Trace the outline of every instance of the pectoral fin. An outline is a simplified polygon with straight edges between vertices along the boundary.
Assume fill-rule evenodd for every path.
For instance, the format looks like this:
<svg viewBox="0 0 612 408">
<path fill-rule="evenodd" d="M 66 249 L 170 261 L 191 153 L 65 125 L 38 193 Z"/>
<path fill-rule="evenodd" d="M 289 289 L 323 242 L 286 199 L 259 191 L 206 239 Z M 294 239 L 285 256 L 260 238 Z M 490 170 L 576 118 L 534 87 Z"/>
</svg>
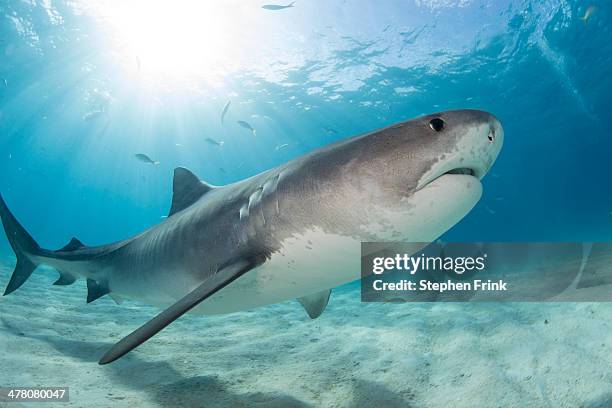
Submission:
<svg viewBox="0 0 612 408">
<path fill-rule="evenodd" d="M 251 260 L 242 260 L 225 267 L 220 270 L 214 275 L 205 280 L 203 283 L 181 299 L 136 330 L 118 342 L 108 351 L 104 355 L 99 362 L 101 365 L 113 362 L 149 339 L 182 315 L 238 278 L 251 269 L 256 266 L 256 262 Z"/>
<path fill-rule="evenodd" d="M 331 294 L 331 290 L 327 290 L 316 293 L 297 299 L 304 308 L 308 314 L 311 319 L 315 319 L 321 315 L 325 309 L 328 303 Z"/>
</svg>

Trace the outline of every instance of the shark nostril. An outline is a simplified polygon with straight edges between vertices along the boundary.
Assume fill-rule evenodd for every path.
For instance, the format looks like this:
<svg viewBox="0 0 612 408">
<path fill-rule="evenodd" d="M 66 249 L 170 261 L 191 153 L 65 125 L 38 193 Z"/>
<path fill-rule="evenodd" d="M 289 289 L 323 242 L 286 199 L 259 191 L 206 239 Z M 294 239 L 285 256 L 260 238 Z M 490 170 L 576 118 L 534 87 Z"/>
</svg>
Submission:
<svg viewBox="0 0 612 408">
<path fill-rule="evenodd" d="M 493 128 L 492 127 L 489 131 L 488 135 L 488 139 L 491 144 L 495 139 L 495 129 Z"/>
</svg>

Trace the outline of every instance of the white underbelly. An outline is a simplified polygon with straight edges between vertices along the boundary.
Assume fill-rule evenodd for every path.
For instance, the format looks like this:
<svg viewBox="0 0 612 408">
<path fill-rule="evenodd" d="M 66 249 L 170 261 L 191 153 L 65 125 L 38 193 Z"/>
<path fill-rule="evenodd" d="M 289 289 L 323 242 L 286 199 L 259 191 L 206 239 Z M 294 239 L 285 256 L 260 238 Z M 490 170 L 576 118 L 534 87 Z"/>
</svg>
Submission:
<svg viewBox="0 0 612 408">
<path fill-rule="evenodd" d="M 300 236 L 286 240 L 281 251 L 277 252 L 261 266 L 251 271 L 202 303 L 193 312 L 209 314 L 227 313 L 285 301 L 342 285 L 360 278 L 360 242 L 345 236 L 327 234 L 317 229 Z"/>
</svg>

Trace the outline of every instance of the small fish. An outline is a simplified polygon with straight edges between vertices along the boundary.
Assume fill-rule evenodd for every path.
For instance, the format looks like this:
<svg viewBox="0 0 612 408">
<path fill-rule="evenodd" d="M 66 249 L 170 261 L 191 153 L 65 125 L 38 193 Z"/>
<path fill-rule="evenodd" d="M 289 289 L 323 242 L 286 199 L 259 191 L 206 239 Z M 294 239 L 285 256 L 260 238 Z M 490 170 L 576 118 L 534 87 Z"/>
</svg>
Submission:
<svg viewBox="0 0 612 408">
<path fill-rule="evenodd" d="M 219 170 L 223 173 L 224 173 L 225 175 L 226 171 L 223 167 L 219 167 Z"/>
<path fill-rule="evenodd" d="M 221 147 L 224 145 L 224 141 L 218 141 L 209 137 L 204 140 L 206 141 L 210 144 L 215 145 Z"/>
<path fill-rule="evenodd" d="M 184 145 L 180 143 L 175 143 L 175 146 L 179 147 L 183 147 Z"/>
<path fill-rule="evenodd" d="M 588 21 L 592 16 L 596 10 L 597 9 L 595 6 L 591 5 L 592 6 L 589 6 L 585 12 L 584 16 L 580 17 L 580 21 L 581 20 L 586 24 L 588 24 Z"/>
<path fill-rule="evenodd" d="M 157 166 L 161 163 L 159 161 L 155 161 L 151 159 L 148 155 L 141 153 L 135 154 L 135 156 L 138 160 L 139 160 L 145 163 L 155 165 L 153 166 Z"/>
<path fill-rule="evenodd" d="M 285 143 L 286 144 L 279 145 L 275 147 L 275 150 L 278 151 L 285 148 L 289 146 L 289 144 Z"/>
<path fill-rule="evenodd" d="M 335 129 L 327 127 L 324 127 L 323 129 L 327 134 L 332 135 L 338 135 L 338 133 Z"/>
<path fill-rule="evenodd" d="M 242 127 L 252 132 L 253 136 L 256 136 L 256 131 L 249 123 L 245 121 L 240 120 L 236 122 Z"/>
<path fill-rule="evenodd" d="M 2 81 L 5 87 L 8 87 L 8 82 L 6 78 L 3 78 Z"/>
<path fill-rule="evenodd" d="M 232 100 L 227 100 L 229 101 L 225 104 L 221 114 L 221 123 L 223 126 L 224 120 L 224 119 L 230 107 L 231 101 Z"/>
<path fill-rule="evenodd" d="M 263 5 L 262 8 L 267 10 L 271 10 L 275 11 L 276 10 L 280 10 L 288 8 L 294 7 L 294 5 L 295 1 L 287 5 L 281 5 L 271 4 Z"/>
</svg>

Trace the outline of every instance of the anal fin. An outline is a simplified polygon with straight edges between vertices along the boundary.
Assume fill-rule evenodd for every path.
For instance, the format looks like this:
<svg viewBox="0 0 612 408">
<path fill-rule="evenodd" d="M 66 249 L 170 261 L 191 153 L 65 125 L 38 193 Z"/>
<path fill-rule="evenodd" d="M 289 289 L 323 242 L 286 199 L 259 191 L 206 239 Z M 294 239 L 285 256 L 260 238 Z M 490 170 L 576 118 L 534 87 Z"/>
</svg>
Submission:
<svg viewBox="0 0 612 408">
<path fill-rule="evenodd" d="M 311 319 L 315 319 L 321 315 L 325 309 L 328 303 L 331 293 L 331 289 L 330 289 L 299 298 L 297 299 L 304 308 L 308 314 Z"/>
<path fill-rule="evenodd" d="M 71 274 L 60 271 L 58 271 L 60 276 L 59 277 L 53 284 L 54 285 L 59 285 L 63 286 L 72 284 L 76 281 L 76 277 L 75 277 Z"/>
<path fill-rule="evenodd" d="M 110 291 L 106 282 L 98 282 L 92 279 L 87 279 L 87 291 L 88 289 L 87 298 L 87 303 L 90 303 L 99 298 L 111 292 Z"/>
</svg>

